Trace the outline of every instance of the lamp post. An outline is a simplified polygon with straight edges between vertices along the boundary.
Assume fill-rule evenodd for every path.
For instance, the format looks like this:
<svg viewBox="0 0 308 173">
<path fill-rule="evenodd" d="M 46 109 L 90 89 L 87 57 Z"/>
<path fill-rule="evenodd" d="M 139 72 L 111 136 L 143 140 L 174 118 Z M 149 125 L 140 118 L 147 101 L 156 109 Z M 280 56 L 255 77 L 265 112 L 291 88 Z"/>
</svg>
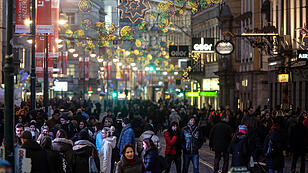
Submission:
<svg viewBox="0 0 308 173">
<path fill-rule="evenodd" d="M 32 26 L 31 24 L 32 30 L 32 39 L 31 56 L 31 75 L 30 73 L 31 79 L 31 89 L 30 87 L 31 95 L 31 110 L 35 110 L 36 104 L 36 69 L 35 70 L 36 66 L 35 51 L 35 39 L 36 31 L 35 24 L 36 26 L 35 20 L 36 22 L 35 15 L 36 9 L 35 4 L 36 6 L 36 1 L 34 0 L 32 0 Z"/>
<path fill-rule="evenodd" d="M 12 166 L 14 169 L 14 144 L 13 140 L 14 132 L 13 128 L 14 116 L 14 99 L 13 101 L 14 95 L 14 70 L 13 57 L 12 46 L 10 42 L 12 38 L 13 34 L 12 32 L 13 24 L 13 1 L 7 1 L 7 24 L 6 29 L 7 27 L 6 33 L 7 37 L 6 44 L 7 48 L 6 49 L 5 63 L 4 72 L 5 94 L 4 111 L 4 121 L 5 119 L 4 128 L 4 135 L 5 155 L 5 159 L 9 161 L 13 166 Z"/>
<path fill-rule="evenodd" d="M 44 68 L 45 68 L 44 71 L 44 88 L 43 97 L 43 101 L 45 112 L 46 113 L 48 113 L 48 105 L 49 95 L 48 91 L 49 87 L 48 72 L 48 50 L 49 52 L 48 47 L 48 35 L 46 32 L 45 37 L 45 51 Z"/>
</svg>

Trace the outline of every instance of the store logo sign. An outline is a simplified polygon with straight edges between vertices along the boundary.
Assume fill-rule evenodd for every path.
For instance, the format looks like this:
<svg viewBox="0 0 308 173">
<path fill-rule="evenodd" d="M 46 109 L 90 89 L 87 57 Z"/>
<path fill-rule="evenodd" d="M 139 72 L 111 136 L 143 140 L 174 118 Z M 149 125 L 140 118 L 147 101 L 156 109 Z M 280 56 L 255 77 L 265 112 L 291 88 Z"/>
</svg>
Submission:
<svg viewBox="0 0 308 173">
<path fill-rule="evenodd" d="M 189 47 L 187 46 L 169 46 L 169 56 L 172 57 L 188 57 Z"/>
<path fill-rule="evenodd" d="M 297 50 L 297 56 L 298 60 L 308 60 L 308 50 Z"/>
<path fill-rule="evenodd" d="M 192 38 L 192 52 L 197 52 L 210 53 L 214 53 L 214 39 L 212 38 Z"/>
<path fill-rule="evenodd" d="M 222 41 L 218 41 L 215 46 L 215 49 L 216 53 L 220 54 L 221 55 L 230 55 L 234 50 L 234 46 L 232 42 L 224 40 L 220 40 Z"/>
</svg>

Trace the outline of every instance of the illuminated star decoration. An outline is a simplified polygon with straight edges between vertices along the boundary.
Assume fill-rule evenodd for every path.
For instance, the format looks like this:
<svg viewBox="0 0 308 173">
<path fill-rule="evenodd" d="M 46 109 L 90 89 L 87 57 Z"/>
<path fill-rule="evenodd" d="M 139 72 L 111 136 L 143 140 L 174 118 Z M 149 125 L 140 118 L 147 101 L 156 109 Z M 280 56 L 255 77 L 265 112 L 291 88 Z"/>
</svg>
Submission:
<svg viewBox="0 0 308 173">
<path fill-rule="evenodd" d="M 126 18 L 127 18 L 133 23 L 134 23 L 140 19 L 144 19 L 145 17 L 146 12 L 151 8 L 149 3 L 148 0 L 121 0 L 120 4 L 117 8 L 121 11 L 121 19 Z"/>
</svg>

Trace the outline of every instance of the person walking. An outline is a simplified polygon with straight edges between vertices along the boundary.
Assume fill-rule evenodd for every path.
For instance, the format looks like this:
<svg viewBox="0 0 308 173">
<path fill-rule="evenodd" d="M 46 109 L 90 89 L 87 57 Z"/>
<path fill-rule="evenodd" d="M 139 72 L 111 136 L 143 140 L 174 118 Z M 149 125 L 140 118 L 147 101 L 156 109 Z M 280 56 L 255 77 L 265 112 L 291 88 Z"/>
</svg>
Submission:
<svg viewBox="0 0 308 173">
<path fill-rule="evenodd" d="M 134 146 L 130 144 L 125 144 L 127 145 L 124 145 L 122 150 L 121 153 L 122 154 L 121 159 L 117 164 L 116 173 L 145 173 L 145 171 L 146 171 L 143 163 L 142 160 L 135 155 Z"/>
<path fill-rule="evenodd" d="M 99 153 L 100 165 L 100 171 L 104 173 L 111 173 L 111 169 L 112 163 L 111 165 L 112 157 L 112 151 L 114 147 L 115 149 L 116 143 L 116 137 L 114 136 L 112 136 L 110 128 L 106 127 L 104 127 L 101 132 L 102 133 L 103 141 L 102 145 L 101 150 Z"/>
<path fill-rule="evenodd" d="M 147 138 L 143 140 L 143 146 L 145 151 L 144 158 L 144 163 L 146 171 L 146 173 L 160 173 L 163 171 L 159 161 L 158 150 L 154 143 L 153 142 L 150 138 Z"/>
<path fill-rule="evenodd" d="M 41 139 L 40 144 L 42 148 L 46 153 L 47 157 L 47 162 L 49 173 L 62 173 L 62 164 L 60 156 L 58 152 L 52 150 L 52 141 L 50 137 L 49 136 L 45 136 Z"/>
<path fill-rule="evenodd" d="M 89 141 L 90 140 L 89 136 L 88 131 L 87 129 L 84 129 L 79 132 L 78 136 L 78 140 L 74 143 L 73 150 L 76 156 L 74 169 L 74 173 L 91 173 L 91 171 L 93 171 L 98 172 L 100 168 L 100 163 L 96 148 L 94 144 Z M 90 172 L 90 168 L 92 169 Z"/>
<path fill-rule="evenodd" d="M 118 148 L 118 149 L 122 150 L 123 146 L 127 144 L 132 144 L 135 148 L 135 135 L 130 123 L 129 119 L 128 118 L 124 118 L 122 121 L 122 126 L 123 128 L 120 135 L 117 146 Z"/>
<path fill-rule="evenodd" d="M 71 173 L 73 172 L 73 168 L 75 164 L 75 155 L 74 155 L 72 147 L 73 147 L 73 143 L 71 140 L 67 139 L 66 133 L 64 130 L 60 129 L 61 130 L 58 130 L 56 134 L 56 138 L 52 141 L 52 149 L 55 151 L 59 152 L 60 157 L 62 161 L 62 168 L 63 172 L 67 173 Z"/>
<path fill-rule="evenodd" d="M 184 127 L 181 133 L 182 144 L 183 154 L 183 173 L 187 173 L 189 168 L 190 161 L 192 161 L 193 165 L 193 172 L 195 173 L 199 173 L 199 150 L 202 146 L 203 144 L 203 140 L 201 134 L 200 136 L 200 131 L 196 124 L 196 117 L 192 116 L 191 116 L 188 121 L 188 125 Z"/>
<path fill-rule="evenodd" d="M 228 152 L 232 154 L 232 158 L 231 167 L 248 167 L 249 158 L 248 149 L 248 143 L 246 133 L 247 135 L 248 130 L 246 125 L 240 125 L 238 131 L 233 137 L 232 141 L 229 147 Z"/>
<path fill-rule="evenodd" d="M 165 173 L 169 173 L 171 166 L 172 162 L 174 161 L 176 168 L 177 173 L 181 173 L 181 142 L 179 126 L 177 122 L 171 122 L 171 123 L 168 129 L 164 133 L 164 137 L 166 142 L 165 155 L 166 160 L 168 164 L 168 168 L 166 169 Z"/>
<path fill-rule="evenodd" d="M 210 148 L 214 150 L 215 151 L 214 168 L 214 173 L 217 173 L 219 169 L 219 163 L 221 159 L 222 155 L 223 157 L 223 164 L 222 173 L 227 173 L 228 171 L 229 158 L 229 154 L 227 150 L 230 144 L 232 137 L 232 131 L 233 131 L 230 125 L 228 124 L 229 120 L 229 116 L 225 114 L 222 114 L 222 121 L 221 121 L 214 125 L 210 132 L 210 139 L 209 144 Z"/>
<path fill-rule="evenodd" d="M 161 148 L 161 144 L 158 136 L 156 135 L 155 135 L 153 127 L 151 124 L 147 124 L 144 129 L 146 130 L 141 134 L 137 143 L 137 147 L 138 155 L 142 157 L 140 158 L 143 158 L 145 151 L 143 147 L 143 140 L 147 138 L 150 138 L 153 142 L 157 148 L 160 153 Z"/>
<path fill-rule="evenodd" d="M 284 160 L 283 149 L 284 149 L 281 137 L 279 133 L 280 129 L 279 125 L 278 124 L 274 124 L 271 128 L 270 132 L 266 137 L 264 144 L 265 162 L 268 169 L 269 169 L 269 173 L 275 173 L 277 170 L 277 173 L 283 173 L 284 164 Z"/>
<path fill-rule="evenodd" d="M 26 158 L 30 158 L 31 160 L 31 173 L 35 173 L 48 172 L 47 158 L 46 154 L 42 149 L 38 143 L 32 139 L 32 135 L 30 131 L 23 131 L 20 137 L 21 139 L 22 144 L 21 148 L 27 149 L 26 150 Z"/>
</svg>

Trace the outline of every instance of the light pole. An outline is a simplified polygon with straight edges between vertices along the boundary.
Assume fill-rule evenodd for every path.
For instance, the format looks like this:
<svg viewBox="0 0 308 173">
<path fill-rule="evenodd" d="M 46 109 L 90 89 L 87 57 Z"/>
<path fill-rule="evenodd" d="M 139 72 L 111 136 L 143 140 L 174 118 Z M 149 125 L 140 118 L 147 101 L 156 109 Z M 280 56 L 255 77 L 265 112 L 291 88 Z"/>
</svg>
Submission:
<svg viewBox="0 0 308 173">
<path fill-rule="evenodd" d="M 14 99 L 13 101 L 14 95 L 14 72 L 13 57 L 12 46 L 10 42 L 12 38 L 13 34 L 12 32 L 13 24 L 13 1 L 8 0 L 10 1 L 7 1 L 7 24 L 6 29 L 7 27 L 6 33 L 7 37 L 6 44 L 6 54 L 5 59 L 4 76 L 5 92 L 4 113 L 4 136 L 5 156 L 5 160 L 7 160 L 11 163 L 13 168 L 14 168 L 14 144 L 13 140 L 14 132 L 13 128 L 14 116 Z"/>
<path fill-rule="evenodd" d="M 32 26 L 31 24 L 32 30 L 32 39 L 31 56 L 31 75 L 30 73 L 31 79 L 31 89 L 30 87 L 31 95 L 31 110 L 35 110 L 36 104 L 36 69 L 35 70 L 36 66 L 35 51 L 35 39 L 36 31 L 35 24 L 36 26 L 35 20 L 36 22 L 35 16 L 36 6 L 35 8 L 36 1 L 34 0 L 32 0 Z"/>
<path fill-rule="evenodd" d="M 46 32 L 45 37 L 45 51 L 44 68 L 45 68 L 44 71 L 44 87 L 43 98 L 43 102 L 46 115 L 48 112 L 48 102 L 49 98 L 48 98 L 49 96 L 48 91 L 49 87 L 48 74 L 48 50 L 49 52 L 48 47 L 48 35 Z"/>
</svg>

